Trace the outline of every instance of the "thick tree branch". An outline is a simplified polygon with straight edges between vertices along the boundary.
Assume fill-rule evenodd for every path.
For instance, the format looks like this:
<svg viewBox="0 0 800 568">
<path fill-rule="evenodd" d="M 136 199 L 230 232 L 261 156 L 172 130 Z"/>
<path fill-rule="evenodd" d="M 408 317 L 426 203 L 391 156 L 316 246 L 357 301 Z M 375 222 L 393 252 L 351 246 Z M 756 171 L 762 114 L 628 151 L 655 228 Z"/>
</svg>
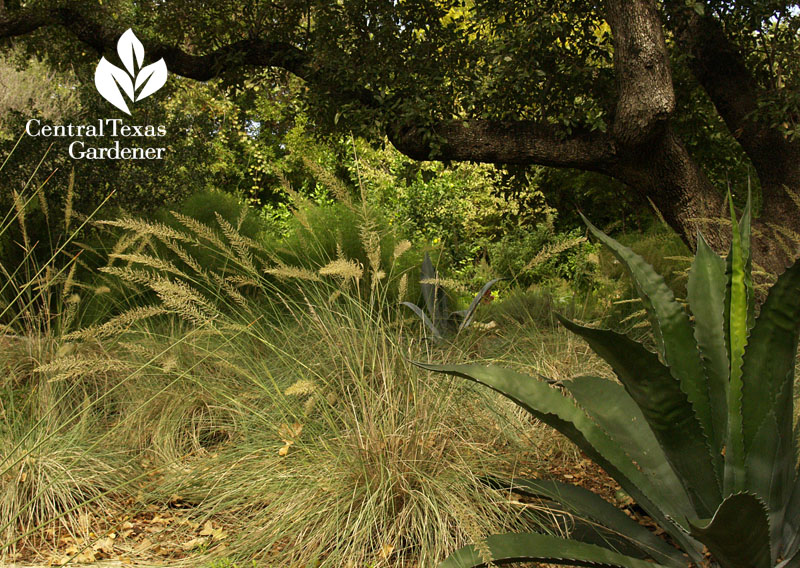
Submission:
<svg viewBox="0 0 800 568">
<path fill-rule="evenodd" d="M 659 15 L 653 0 L 606 0 L 606 15 L 614 37 L 614 63 L 618 97 L 612 133 L 617 141 L 626 145 L 636 145 L 646 142 L 651 137 L 658 134 L 675 109 L 675 98 L 669 60 Z"/>
<path fill-rule="evenodd" d="M 800 143 L 786 139 L 781 132 L 758 119 L 757 114 L 761 92 L 739 49 L 727 36 L 720 22 L 710 15 L 701 16 L 681 3 L 671 3 L 671 16 L 679 45 L 684 52 L 691 56 L 689 63 L 692 73 L 708 95 L 728 128 L 750 158 L 765 189 L 774 188 L 782 191 L 782 186 L 800 183 Z"/>
<path fill-rule="evenodd" d="M 149 57 L 157 59 L 163 57 L 170 71 L 184 77 L 205 81 L 219 75 L 223 70 L 247 65 L 279 67 L 307 80 L 312 73 L 307 54 L 286 42 L 263 39 L 240 40 L 203 55 L 193 55 L 175 47 L 160 43 L 144 42 Z M 101 54 L 115 52 L 117 41 L 123 30 L 107 26 L 87 17 L 79 11 L 69 8 L 59 8 L 46 11 L 28 9 L 0 18 L 0 39 L 24 35 L 46 26 L 60 26 L 70 31 L 75 37 Z"/>
<path fill-rule="evenodd" d="M 614 144 L 610 137 L 598 132 L 576 133 L 567 137 L 553 125 L 527 121 L 506 122 L 502 121 L 480 120 L 476 121 L 453 121 L 441 122 L 433 127 L 433 137 L 426 137 L 421 130 L 413 128 L 400 128 L 390 133 L 390 140 L 401 152 L 415 159 L 435 159 L 461 161 L 475 161 L 500 164 L 535 164 L 558 167 L 569 167 L 595 171 L 601 171 L 612 163 L 616 154 Z"/>
</svg>

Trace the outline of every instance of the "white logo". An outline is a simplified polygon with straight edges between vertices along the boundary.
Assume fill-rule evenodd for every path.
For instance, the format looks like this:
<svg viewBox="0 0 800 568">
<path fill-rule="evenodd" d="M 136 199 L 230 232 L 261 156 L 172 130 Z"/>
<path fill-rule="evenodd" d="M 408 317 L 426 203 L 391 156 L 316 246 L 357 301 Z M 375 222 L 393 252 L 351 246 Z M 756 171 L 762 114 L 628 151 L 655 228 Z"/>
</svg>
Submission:
<svg viewBox="0 0 800 568">
<path fill-rule="evenodd" d="M 167 68 L 163 59 L 142 68 L 142 63 L 144 59 L 144 47 L 135 35 L 129 28 L 118 40 L 117 49 L 120 58 L 125 67 L 125 70 L 114 65 L 102 57 L 96 69 L 95 78 L 95 84 L 99 93 L 114 106 L 130 115 L 126 101 L 122 95 L 123 91 L 131 102 L 139 101 L 153 94 L 165 84 L 167 77 Z"/>
</svg>

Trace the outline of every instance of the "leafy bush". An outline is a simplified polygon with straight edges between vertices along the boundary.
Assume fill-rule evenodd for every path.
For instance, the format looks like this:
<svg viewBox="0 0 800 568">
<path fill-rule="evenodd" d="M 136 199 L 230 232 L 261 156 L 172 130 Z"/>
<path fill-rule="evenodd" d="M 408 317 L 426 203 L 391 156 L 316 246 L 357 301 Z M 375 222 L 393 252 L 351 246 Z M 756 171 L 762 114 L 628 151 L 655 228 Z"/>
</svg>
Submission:
<svg viewBox="0 0 800 568">
<path fill-rule="evenodd" d="M 324 205 L 300 203 L 289 225 L 287 233 L 283 238 L 268 241 L 266 246 L 272 256 L 283 264 L 316 271 L 338 259 L 345 259 L 367 269 L 365 273 L 367 283 L 364 290 L 372 288 L 369 282 L 376 263 L 380 266 L 380 271 L 393 277 L 386 291 L 393 302 L 407 298 L 416 299 L 420 297 L 419 276 L 419 266 L 422 262 L 423 250 L 400 238 L 395 230 L 389 226 L 382 214 L 368 206 L 339 203 Z M 405 282 L 401 287 L 401 277 Z"/>
<path fill-rule="evenodd" d="M 555 279 L 560 279 L 570 282 L 575 290 L 585 290 L 590 289 L 594 281 L 593 277 L 597 267 L 597 247 L 588 242 L 578 228 L 566 233 L 559 233 L 553 229 L 552 217 L 548 222 L 542 223 L 533 228 L 520 228 L 506 234 L 496 241 L 487 245 L 488 256 L 490 265 L 497 274 L 523 287 L 545 284 Z"/>
<path fill-rule="evenodd" d="M 260 239 L 268 229 L 266 223 L 260 218 L 259 213 L 237 196 L 219 191 L 202 191 L 193 194 L 177 205 L 159 211 L 156 216 L 157 220 L 175 228 L 179 228 L 180 224 L 169 212 L 174 211 L 208 226 L 217 227 L 217 214 L 232 226 L 237 227 L 237 231 L 243 236 L 255 240 Z"/>
<path fill-rule="evenodd" d="M 638 255 L 589 224 L 590 231 L 626 266 L 649 314 L 658 353 L 614 331 L 589 328 L 560 317 L 565 326 L 585 339 L 593 350 L 610 364 L 620 383 L 586 375 L 559 384 L 571 397 L 534 378 L 496 367 L 421 365 L 428 369 L 464 377 L 495 389 L 571 439 L 620 484 L 681 549 L 674 548 L 597 496 L 581 488 L 554 481 L 515 479 L 497 484 L 553 503 L 556 508 L 575 515 L 586 523 L 570 540 L 535 533 L 496 535 L 481 546 L 462 548 L 441 565 L 448 568 L 484 565 L 488 560 L 599 564 L 627 568 L 687 566 L 687 562 L 724 568 L 796 566 L 800 545 L 800 490 L 793 406 L 793 388 L 800 323 L 800 260 L 787 270 L 771 288 L 757 318 L 751 274 L 750 245 L 750 204 L 739 224 L 733 215 L 733 240 L 727 261 L 716 255 L 700 236 L 687 287 L 694 325 L 661 276 Z M 480 553 L 488 547 L 491 559 Z"/>
</svg>

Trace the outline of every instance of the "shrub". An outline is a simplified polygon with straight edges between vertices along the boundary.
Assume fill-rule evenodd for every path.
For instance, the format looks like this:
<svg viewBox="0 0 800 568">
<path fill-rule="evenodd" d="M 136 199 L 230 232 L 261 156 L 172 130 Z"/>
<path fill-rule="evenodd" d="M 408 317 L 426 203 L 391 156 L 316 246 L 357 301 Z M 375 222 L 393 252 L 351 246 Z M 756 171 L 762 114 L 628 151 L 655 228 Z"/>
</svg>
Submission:
<svg viewBox="0 0 800 568">
<path fill-rule="evenodd" d="M 554 230 L 551 218 L 548 222 L 542 223 L 533 228 L 520 228 L 504 235 L 497 241 L 487 245 L 489 263 L 497 274 L 523 287 L 546 284 L 557 279 L 568 281 L 575 290 L 587 290 L 592 287 L 594 274 L 597 267 L 597 248 L 586 240 L 579 228 L 563 234 Z"/>
</svg>

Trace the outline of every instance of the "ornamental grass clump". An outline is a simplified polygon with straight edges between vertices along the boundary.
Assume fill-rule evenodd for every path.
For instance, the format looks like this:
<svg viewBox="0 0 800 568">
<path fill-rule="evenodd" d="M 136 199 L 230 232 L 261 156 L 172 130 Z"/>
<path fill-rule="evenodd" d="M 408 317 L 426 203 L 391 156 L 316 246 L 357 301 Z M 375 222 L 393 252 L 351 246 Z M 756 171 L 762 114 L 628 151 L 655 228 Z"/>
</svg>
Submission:
<svg viewBox="0 0 800 568">
<path fill-rule="evenodd" d="M 530 561 L 637 568 L 703 566 L 726 568 L 780 568 L 800 565 L 800 480 L 794 423 L 793 388 L 800 318 L 800 262 L 796 262 L 774 282 L 756 318 L 750 255 L 750 204 L 738 223 L 732 207 L 732 244 L 726 260 L 717 255 L 699 234 L 696 254 L 688 279 L 689 316 L 662 278 L 640 257 L 586 222 L 591 232 L 626 266 L 649 315 L 657 352 L 614 331 L 589 328 L 560 317 L 561 324 L 580 336 L 610 365 L 620 382 L 587 375 L 559 383 L 561 391 L 544 381 L 497 367 L 422 365 L 428 369 L 466 378 L 493 388 L 569 438 L 594 461 L 606 470 L 670 538 L 663 540 L 596 495 L 580 487 L 553 481 L 517 478 L 499 482 L 523 494 L 550 502 L 553 507 L 573 514 L 579 521 L 570 539 L 535 533 L 495 535 L 479 545 L 459 549 L 440 566 L 444 568 L 483 566 L 490 560 L 499 563 Z"/>
</svg>

